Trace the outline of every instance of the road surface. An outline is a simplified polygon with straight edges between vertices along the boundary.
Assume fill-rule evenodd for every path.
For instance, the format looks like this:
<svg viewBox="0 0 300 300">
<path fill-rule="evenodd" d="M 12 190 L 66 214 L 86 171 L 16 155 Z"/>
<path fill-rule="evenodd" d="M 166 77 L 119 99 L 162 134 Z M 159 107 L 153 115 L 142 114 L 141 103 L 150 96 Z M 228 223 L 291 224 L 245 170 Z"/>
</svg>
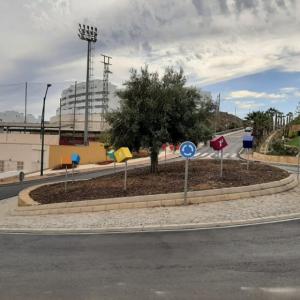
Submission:
<svg viewBox="0 0 300 300">
<path fill-rule="evenodd" d="M 223 149 L 223 158 L 226 159 L 238 159 L 238 154 L 242 147 L 242 140 L 244 133 L 245 135 L 244 131 L 239 131 L 225 136 L 225 138 L 228 144 L 228 146 Z M 218 151 L 215 151 L 208 145 L 201 148 L 198 150 L 199 155 L 197 155 L 196 159 L 215 159 L 219 158 L 219 154 Z"/>
<path fill-rule="evenodd" d="M 192 231 L 105 235 L 50 235 L 0 235 L 0 299 L 78 299 L 91 300 L 122 299 L 127 300 L 168 299 L 172 300 L 181 299 L 211 299 L 256 299 L 300 299 L 300 231 L 299 233 L 300 221 L 245 227 Z"/>
</svg>

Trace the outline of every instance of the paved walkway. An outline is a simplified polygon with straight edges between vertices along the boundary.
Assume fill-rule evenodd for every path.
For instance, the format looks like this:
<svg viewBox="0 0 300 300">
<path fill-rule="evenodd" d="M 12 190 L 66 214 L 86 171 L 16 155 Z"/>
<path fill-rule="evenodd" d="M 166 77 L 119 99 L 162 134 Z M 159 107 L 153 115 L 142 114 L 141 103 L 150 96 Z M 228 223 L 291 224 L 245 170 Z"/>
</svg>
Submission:
<svg viewBox="0 0 300 300">
<path fill-rule="evenodd" d="M 81 165 L 77 166 L 74 170 L 74 174 L 91 172 L 104 170 L 116 168 L 124 168 L 124 163 L 115 163 L 111 163 L 102 165 L 96 164 L 89 164 Z M 44 176 L 40 176 L 40 172 L 31 173 L 25 175 L 25 181 L 28 181 L 42 179 L 49 177 L 61 176 L 65 174 L 65 169 L 54 170 L 50 169 L 46 169 L 44 172 Z M 160 152 L 158 159 L 159 161 L 170 160 L 176 158 L 180 156 L 179 151 L 171 152 L 173 151 L 167 151 L 165 156 L 165 152 Z M 139 158 L 128 160 L 128 166 L 136 165 L 140 165 L 150 163 L 150 157 L 142 157 L 144 158 Z M 18 176 L 7 178 L 0 178 L 0 189 L 2 185 L 19 182 Z M 68 172 L 69 174 L 73 171 L 69 169 Z M 19 172 L 16 173 L 19 174 Z"/>
<path fill-rule="evenodd" d="M 0 202 L 0 230 L 19 231 L 94 231 L 98 232 L 107 231 L 136 231 L 147 230 L 189 228 L 196 228 L 216 226 L 225 226 L 233 224 L 238 224 L 269 221 L 272 220 L 300 217 L 300 185 L 294 189 L 290 191 L 274 195 L 238 200 L 202 204 L 183 207 L 168 207 L 128 210 L 73 214 L 65 215 L 31 216 L 26 217 L 22 216 L 13 216 L 12 213 L 17 204 L 17 198 L 15 197 Z"/>
</svg>

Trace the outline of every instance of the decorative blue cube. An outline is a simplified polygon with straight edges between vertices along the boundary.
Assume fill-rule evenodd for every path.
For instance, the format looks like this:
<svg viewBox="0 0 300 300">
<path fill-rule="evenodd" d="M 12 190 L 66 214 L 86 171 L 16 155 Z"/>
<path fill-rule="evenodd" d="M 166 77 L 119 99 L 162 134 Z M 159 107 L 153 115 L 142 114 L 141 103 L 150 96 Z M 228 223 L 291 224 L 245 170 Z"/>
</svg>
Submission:
<svg viewBox="0 0 300 300">
<path fill-rule="evenodd" d="M 253 136 L 249 135 L 247 135 L 243 137 L 243 148 L 248 149 L 252 149 L 253 147 Z"/>
<path fill-rule="evenodd" d="M 71 157 L 72 163 L 75 163 L 73 164 L 78 165 L 80 162 L 80 156 L 78 154 L 74 153 L 73 153 Z"/>
</svg>

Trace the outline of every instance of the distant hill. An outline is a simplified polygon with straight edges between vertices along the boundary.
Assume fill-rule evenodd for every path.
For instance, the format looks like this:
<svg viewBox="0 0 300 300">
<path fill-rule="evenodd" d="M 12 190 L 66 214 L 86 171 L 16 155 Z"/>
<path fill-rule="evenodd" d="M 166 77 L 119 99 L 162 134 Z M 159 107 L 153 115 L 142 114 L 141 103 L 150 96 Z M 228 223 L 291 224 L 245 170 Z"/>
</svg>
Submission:
<svg viewBox="0 0 300 300">
<path fill-rule="evenodd" d="M 243 127 L 243 120 L 238 117 L 234 115 L 230 114 L 226 112 L 220 112 L 219 115 L 219 117 L 217 121 L 217 132 L 220 131 L 224 131 L 224 130 L 236 128 Z M 214 128 L 215 120 L 214 118 L 211 120 L 212 128 Z"/>
</svg>

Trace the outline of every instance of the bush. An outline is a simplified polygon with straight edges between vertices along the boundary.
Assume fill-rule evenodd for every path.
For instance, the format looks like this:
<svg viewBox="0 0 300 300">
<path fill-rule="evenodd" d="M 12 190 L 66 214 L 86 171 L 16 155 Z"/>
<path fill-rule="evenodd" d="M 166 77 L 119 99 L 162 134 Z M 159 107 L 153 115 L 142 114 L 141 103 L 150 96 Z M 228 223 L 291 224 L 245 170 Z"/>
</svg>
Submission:
<svg viewBox="0 0 300 300">
<path fill-rule="evenodd" d="M 269 153 L 269 154 L 274 155 L 293 156 L 295 156 L 298 154 L 298 150 L 296 147 L 290 146 L 285 146 L 283 142 L 284 141 L 279 140 L 275 140 L 271 145 L 271 150 Z"/>
<path fill-rule="evenodd" d="M 289 131 L 288 136 L 288 137 L 292 139 L 293 138 L 297 136 L 299 134 L 297 132 L 293 131 Z"/>
</svg>

